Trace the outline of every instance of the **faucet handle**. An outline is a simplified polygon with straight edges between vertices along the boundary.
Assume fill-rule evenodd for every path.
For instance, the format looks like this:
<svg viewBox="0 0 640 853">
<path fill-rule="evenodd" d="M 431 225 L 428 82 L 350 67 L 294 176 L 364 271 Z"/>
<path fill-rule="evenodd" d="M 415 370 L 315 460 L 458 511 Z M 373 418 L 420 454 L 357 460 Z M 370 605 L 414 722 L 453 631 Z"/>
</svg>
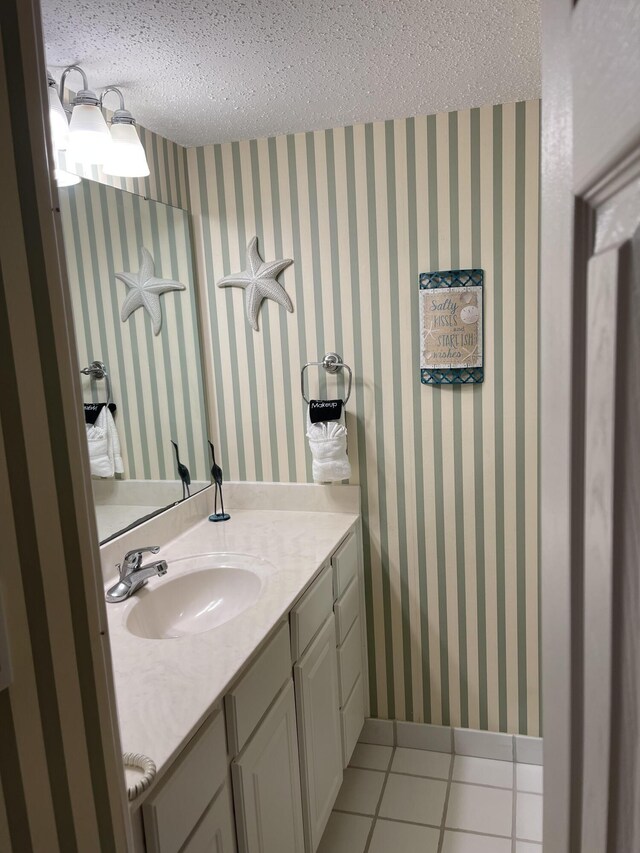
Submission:
<svg viewBox="0 0 640 853">
<path fill-rule="evenodd" d="M 120 573 L 121 577 L 125 576 L 132 571 L 138 568 L 142 561 L 142 555 L 145 553 L 157 554 L 160 550 L 160 546 L 157 545 L 153 546 L 147 546 L 131 550 L 126 553 L 120 568 Z"/>
</svg>

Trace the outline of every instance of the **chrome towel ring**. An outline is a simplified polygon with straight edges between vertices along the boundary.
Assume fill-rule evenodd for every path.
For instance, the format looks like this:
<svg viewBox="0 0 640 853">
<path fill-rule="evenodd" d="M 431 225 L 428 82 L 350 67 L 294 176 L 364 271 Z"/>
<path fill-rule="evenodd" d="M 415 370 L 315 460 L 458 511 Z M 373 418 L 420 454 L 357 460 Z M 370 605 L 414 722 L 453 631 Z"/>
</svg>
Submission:
<svg viewBox="0 0 640 853">
<path fill-rule="evenodd" d="M 308 405 L 310 402 L 305 393 L 304 380 L 305 371 L 311 366 L 322 366 L 329 374 L 335 374 L 340 370 L 344 370 L 348 371 L 348 385 L 346 395 L 342 402 L 345 406 L 350 397 L 352 385 L 352 371 L 350 367 L 344 363 L 340 355 L 334 352 L 330 352 L 325 354 L 321 361 L 315 361 L 306 363 L 301 370 L 301 390 L 303 398 Z"/>
<path fill-rule="evenodd" d="M 107 394 L 107 406 L 111 401 L 111 387 L 110 380 L 106 365 L 104 362 L 95 360 L 88 366 L 80 370 L 81 373 L 90 377 L 95 380 L 105 379 Z"/>
</svg>

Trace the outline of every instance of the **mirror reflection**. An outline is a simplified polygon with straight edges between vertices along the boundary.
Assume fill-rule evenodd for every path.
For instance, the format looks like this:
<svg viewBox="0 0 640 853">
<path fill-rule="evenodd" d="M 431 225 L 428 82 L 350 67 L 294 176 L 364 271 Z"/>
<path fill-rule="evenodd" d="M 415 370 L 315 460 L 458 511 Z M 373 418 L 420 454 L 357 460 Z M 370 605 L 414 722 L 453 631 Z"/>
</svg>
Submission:
<svg viewBox="0 0 640 853">
<path fill-rule="evenodd" d="M 84 400 L 84 413 L 99 537 L 102 541 L 210 484 L 206 418 L 189 217 L 186 211 L 85 179 L 79 184 L 59 190 L 64 239 Z"/>
</svg>

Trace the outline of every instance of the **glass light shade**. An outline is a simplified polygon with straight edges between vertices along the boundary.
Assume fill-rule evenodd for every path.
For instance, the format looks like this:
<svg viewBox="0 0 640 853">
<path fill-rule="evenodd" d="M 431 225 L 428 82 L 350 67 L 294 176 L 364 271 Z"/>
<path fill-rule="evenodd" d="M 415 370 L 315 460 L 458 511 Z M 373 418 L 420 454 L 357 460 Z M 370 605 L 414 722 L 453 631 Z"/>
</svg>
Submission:
<svg viewBox="0 0 640 853">
<path fill-rule="evenodd" d="M 145 152 L 134 125 L 125 123 L 112 124 L 111 131 L 112 145 L 103 167 L 103 172 L 107 175 L 118 177 L 144 177 L 150 174 Z"/>
<path fill-rule="evenodd" d="M 67 149 L 67 160 L 84 165 L 102 165 L 108 155 L 112 143 L 109 130 L 99 107 L 87 104 L 76 104 L 73 109 L 72 115 L 69 127 L 69 139 Z"/>
<path fill-rule="evenodd" d="M 67 117 L 55 87 L 50 85 L 48 88 L 50 125 L 53 145 L 55 150 L 66 149 L 68 142 L 68 137 L 69 127 Z"/>
</svg>

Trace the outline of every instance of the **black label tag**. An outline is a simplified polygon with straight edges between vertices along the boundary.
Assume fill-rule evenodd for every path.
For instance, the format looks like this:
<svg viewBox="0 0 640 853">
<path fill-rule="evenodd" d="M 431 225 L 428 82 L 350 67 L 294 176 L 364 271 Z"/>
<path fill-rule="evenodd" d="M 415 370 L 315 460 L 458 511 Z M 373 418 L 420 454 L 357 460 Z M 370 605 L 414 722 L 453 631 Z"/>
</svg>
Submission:
<svg viewBox="0 0 640 853">
<path fill-rule="evenodd" d="M 309 412 L 311 423 L 339 420 L 342 414 L 342 410 L 343 402 L 339 398 L 338 400 L 311 400 Z"/>
<path fill-rule="evenodd" d="M 85 423 L 94 425 L 105 403 L 84 403 L 84 407 Z M 116 411 L 116 404 L 112 403 L 109 403 L 109 409 L 113 415 Z"/>
</svg>

